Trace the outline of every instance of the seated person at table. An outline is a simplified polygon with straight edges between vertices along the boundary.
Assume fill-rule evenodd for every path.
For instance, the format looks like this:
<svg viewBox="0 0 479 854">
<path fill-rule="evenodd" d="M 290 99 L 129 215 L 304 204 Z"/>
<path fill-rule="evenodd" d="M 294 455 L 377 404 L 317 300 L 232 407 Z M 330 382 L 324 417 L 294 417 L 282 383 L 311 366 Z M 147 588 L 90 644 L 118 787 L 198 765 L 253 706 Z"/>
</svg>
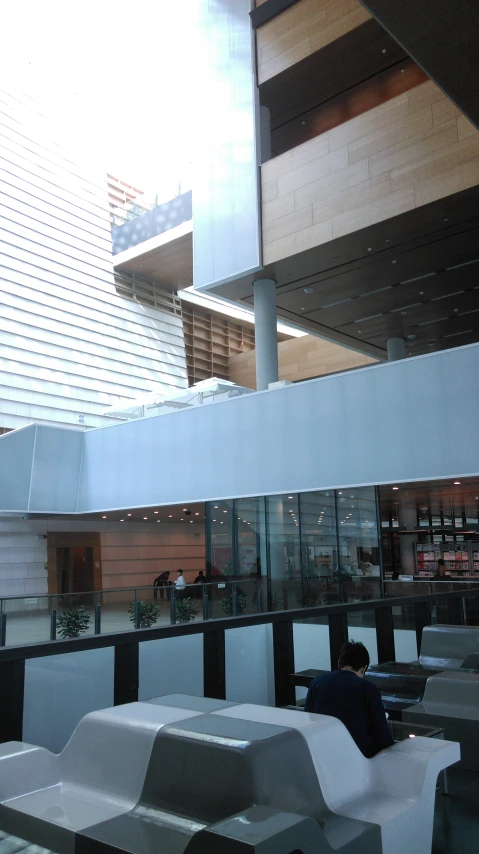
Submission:
<svg viewBox="0 0 479 854">
<path fill-rule="evenodd" d="M 383 749 L 393 745 L 380 693 L 376 686 L 363 678 L 371 660 L 364 644 L 351 641 L 344 644 L 341 651 L 337 670 L 317 676 L 312 682 L 308 692 L 305 709 L 308 712 L 333 716 L 337 718 L 345 725 L 364 756 L 370 758 Z"/>
</svg>

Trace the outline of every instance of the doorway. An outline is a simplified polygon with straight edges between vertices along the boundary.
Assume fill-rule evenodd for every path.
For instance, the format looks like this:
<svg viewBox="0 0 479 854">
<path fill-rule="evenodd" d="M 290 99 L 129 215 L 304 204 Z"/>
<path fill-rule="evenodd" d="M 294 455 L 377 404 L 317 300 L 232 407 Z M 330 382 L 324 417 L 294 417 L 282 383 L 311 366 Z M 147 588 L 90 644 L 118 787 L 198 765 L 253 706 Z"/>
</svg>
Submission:
<svg viewBox="0 0 479 854">
<path fill-rule="evenodd" d="M 74 547 L 62 547 L 56 549 L 57 583 L 57 591 L 60 593 L 80 593 L 92 591 L 94 588 L 94 567 L 93 548 L 89 546 L 78 546 Z"/>
</svg>

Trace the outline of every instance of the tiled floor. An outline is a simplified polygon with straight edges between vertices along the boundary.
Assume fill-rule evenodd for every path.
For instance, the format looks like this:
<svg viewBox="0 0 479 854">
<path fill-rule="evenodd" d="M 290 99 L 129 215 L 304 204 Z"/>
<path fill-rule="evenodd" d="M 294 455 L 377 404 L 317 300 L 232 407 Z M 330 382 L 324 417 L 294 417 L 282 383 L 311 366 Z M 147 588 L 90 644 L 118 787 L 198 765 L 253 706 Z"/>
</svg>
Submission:
<svg viewBox="0 0 479 854">
<path fill-rule="evenodd" d="M 432 854 L 478 854 L 479 850 L 479 774 L 459 769 L 453 768 L 449 772 L 449 796 L 444 796 L 438 792 L 436 802 L 435 821 Z"/>
</svg>

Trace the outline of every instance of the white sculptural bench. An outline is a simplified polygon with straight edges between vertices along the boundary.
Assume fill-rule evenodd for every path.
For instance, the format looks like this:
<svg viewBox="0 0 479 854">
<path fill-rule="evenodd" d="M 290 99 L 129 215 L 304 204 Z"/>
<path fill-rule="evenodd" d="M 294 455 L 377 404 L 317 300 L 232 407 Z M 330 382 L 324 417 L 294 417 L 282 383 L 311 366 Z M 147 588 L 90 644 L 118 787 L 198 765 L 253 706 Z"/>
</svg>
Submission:
<svg viewBox="0 0 479 854">
<path fill-rule="evenodd" d="M 287 854 L 296 847 L 306 854 L 430 854 L 436 781 L 440 771 L 459 760 L 459 746 L 452 742 L 415 738 L 391 747 L 371 760 L 365 759 L 342 724 L 334 718 L 281 709 L 175 695 L 91 713 L 82 719 L 62 753 L 57 756 L 42 748 L 16 743 L 0 745 L 0 829 L 64 854 L 103 854 L 117 850 L 140 854 L 213 854 L 230 850 L 260 854 L 274 846 L 275 854 Z"/>
</svg>

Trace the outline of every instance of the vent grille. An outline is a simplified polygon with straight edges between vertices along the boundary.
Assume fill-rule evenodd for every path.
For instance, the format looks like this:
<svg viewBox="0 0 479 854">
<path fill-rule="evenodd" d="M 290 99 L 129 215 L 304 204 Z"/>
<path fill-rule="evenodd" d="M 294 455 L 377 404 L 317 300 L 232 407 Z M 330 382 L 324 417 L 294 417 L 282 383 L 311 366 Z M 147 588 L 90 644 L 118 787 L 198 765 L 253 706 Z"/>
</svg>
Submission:
<svg viewBox="0 0 479 854">
<path fill-rule="evenodd" d="M 118 295 L 129 300 L 181 317 L 182 316 L 181 301 L 173 290 L 152 281 L 124 271 L 115 271 L 115 285 Z"/>
</svg>

